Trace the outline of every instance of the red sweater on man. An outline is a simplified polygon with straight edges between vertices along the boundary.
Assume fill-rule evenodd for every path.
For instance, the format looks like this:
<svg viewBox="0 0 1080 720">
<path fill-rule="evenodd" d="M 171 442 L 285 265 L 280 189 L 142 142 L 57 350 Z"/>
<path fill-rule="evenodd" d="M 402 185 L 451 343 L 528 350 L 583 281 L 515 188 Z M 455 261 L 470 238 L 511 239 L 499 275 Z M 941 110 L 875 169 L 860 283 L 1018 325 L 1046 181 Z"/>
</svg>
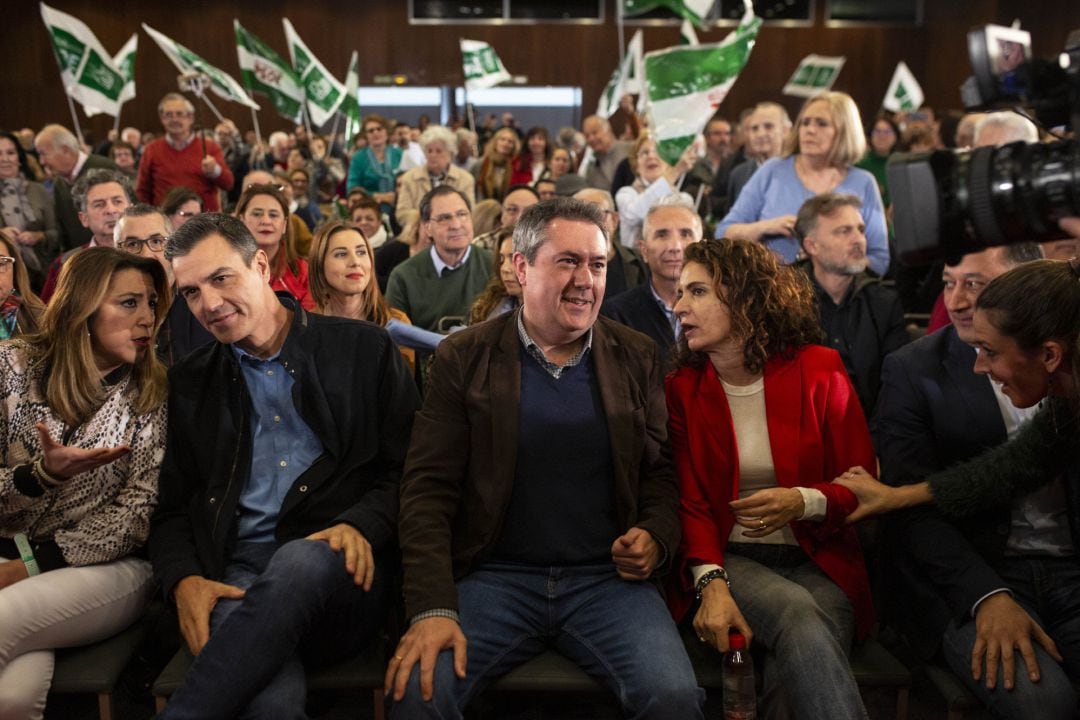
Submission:
<svg viewBox="0 0 1080 720">
<path fill-rule="evenodd" d="M 214 158 L 221 170 L 217 178 L 207 178 L 202 174 L 203 140 L 195 135 L 183 150 L 174 149 L 165 138 L 160 138 L 146 145 L 141 156 L 136 187 L 136 195 L 141 202 L 159 206 L 169 190 L 177 186 L 185 186 L 195 191 L 202 197 L 205 211 L 211 212 L 221 211 L 217 189 L 228 191 L 233 187 L 234 177 L 218 144 L 212 140 L 205 139 L 206 154 Z"/>
</svg>

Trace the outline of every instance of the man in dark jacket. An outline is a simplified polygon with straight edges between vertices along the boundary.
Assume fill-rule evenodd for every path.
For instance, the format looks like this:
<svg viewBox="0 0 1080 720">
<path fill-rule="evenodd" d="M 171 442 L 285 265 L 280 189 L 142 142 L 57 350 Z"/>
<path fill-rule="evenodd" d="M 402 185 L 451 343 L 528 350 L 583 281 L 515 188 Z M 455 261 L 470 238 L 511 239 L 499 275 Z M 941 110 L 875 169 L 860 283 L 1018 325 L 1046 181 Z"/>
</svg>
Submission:
<svg viewBox="0 0 1080 720">
<path fill-rule="evenodd" d="M 309 314 L 293 302 L 278 298 L 269 287 L 269 262 L 243 223 L 227 215 L 213 213 L 192 218 L 169 238 L 166 248 L 180 295 L 217 341 L 194 352 L 170 371 L 170 433 L 160 481 L 160 501 L 152 520 L 148 551 L 165 595 L 176 602 L 182 636 L 197 657 L 183 687 L 173 696 L 161 718 L 302 716 L 305 699 L 304 661 L 332 661 L 359 651 L 377 631 L 391 596 L 400 475 L 418 397 L 399 353 L 384 330 L 372 324 Z"/>
<path fill-rule="evenodd" d="M 809 262 L 803 266 L 812 280 L 819 307 L 821 325 L 828 345 L 839 352 L 867 417 L 873 413 L 880 387 L 881 366 L 885 356 L 904 345 L 909 339 L 898 294 L 867 273 L 865 226 L 860 213 L 861 201 L 853 195 L 825 193 L 807 200 L 799 210 L 795 229 Z"/>
</svg>

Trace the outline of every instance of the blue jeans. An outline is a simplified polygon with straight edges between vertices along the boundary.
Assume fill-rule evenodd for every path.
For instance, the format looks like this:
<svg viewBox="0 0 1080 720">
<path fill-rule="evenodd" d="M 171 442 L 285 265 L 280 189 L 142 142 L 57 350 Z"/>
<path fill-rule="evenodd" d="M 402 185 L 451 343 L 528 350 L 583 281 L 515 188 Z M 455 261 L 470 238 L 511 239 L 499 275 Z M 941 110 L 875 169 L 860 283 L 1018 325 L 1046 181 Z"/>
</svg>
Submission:
<svg viewBox="0 0 1080 720">
<path fill-rule="evenodd" d="M 762 660 L 763 693 L 760 702 L 764 718 L 866 718 L 867 714 L 847 659 L 854 633 L 854 615 L 848 596 L 797 547 L 732 542 L 725 553 L 725 567 L 731 577 L 731 594 L 754 634 L 755 657 Z"/>
<path fill-rule="evenodd" d="M 304 662 L 326 664 L 360 652 L 380 626 L 385 612 L 388 584 L 378 563 L 371 591 L 365 592 L 345 570 L 343 553 L 333 552 L 324 541 L 295 540 L 279 546 L 274 543 L 241 543 L 233 550 L 222 582 L 246 589 L 243 600 L 220 600 L 211 614 L 211 638 L 195 660 L 182 686 L 172 697 L 160 718 L 167 720 L 211 720 L 216 718 L 303 719 L 305 715 L 306 689 Z"/>
<path fill-rule="evenodd" d="M 404 698 L 390 709 L 392 718 L 462 718 L 464 708 L 487 684 L 550 647 L 567 656 L 613 692 L 628 718 L 686 720 L 701 718 L 704 692 L 699 688 L 676 627 L 657 590 L 650 584 L 620 580 L 612 565 L 568 568 L 544 568 L 489 564 L 457 583 L 462 630 L 468 642 L 466 679 L 458 679 L 453 670 L 451 650 L 440 653 L 435 671 L 433 700 L 424 702 L 419 691 L 419 664 L 414 668 Z"/>
<path fill-rule="evenodd" d="M 1034 684 L 1028 679 L 1026 666 L 1019 652 L 1015 654 L 1015 683 L 1012 691 L 1004 689 L 1003 670 L 999 667 L 996 690 L 987 690 L 984 680 L 976 683 L 971 674 L 971 654 L 976 638 L 975 621 L 970 620 L 957 627 L 954 621 L 949 624 L 943 640 L 942 651 L 950 667 L 995 715 L 1007 718 L 1073 718 L 1077 707 L 1077 697 L 1072 682 L 1080 679 L 1080 562 L 1075 558 L 1028 557 L 1004 557 L 993 566 L 1013 594 L 1013 598 L 1053 639 L 1065 661 L 1063 665 L 1052 658 L 1033 640 L 1040 672 L 1040 681 Z"/>
</svg>

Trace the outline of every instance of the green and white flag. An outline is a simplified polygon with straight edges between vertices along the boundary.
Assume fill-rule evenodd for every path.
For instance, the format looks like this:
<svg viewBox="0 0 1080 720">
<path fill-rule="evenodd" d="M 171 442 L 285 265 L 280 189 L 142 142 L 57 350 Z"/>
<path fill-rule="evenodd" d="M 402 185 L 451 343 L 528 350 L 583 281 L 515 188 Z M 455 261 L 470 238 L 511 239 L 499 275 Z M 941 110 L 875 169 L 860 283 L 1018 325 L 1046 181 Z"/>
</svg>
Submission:
<svg viewBox="0 0 1080 720">
<path fill-rule="evenodd" d="M 87 117 L 103 113 L 117 117 L 122 101 L 121 96 L 125 89 L 126 79 L 114 66 L 112 56 L 106 52 L 92 31 L 83 22 L 68 14 L 56 10 L 42 3 L 40 7 L 42 18 L 48 30 L 60 67 L 62 83 L 67 94 L 82 105 Z"/>
<path fill-rule="evenodd" d="M 618 109 L 620 99 L 626 94 L 640 94 L 642 90 L 641 80 L 642 72 L 643 40 L 642 31 L 638 30 L 629 42 L 625 56 L 614 72 L 601 95 L 596 114 L 609 119 Z"/>
<path fill-rule="evenodd" d="M 119 98 L 120 103 L 126 102 L 136 97 L 136 88 L 134 78 L 136 57 L 138 45 L 138 34 L 134 33 L 117 54 L 113 58 L 113 65 L 123 77 L 125 82 Z"/>
<path fill-rule="evenodd" d="M 302 40 L 288 19 L 282 20 L 294 70 L 300 78 L 307 102 L 307 110 L 312 124 L 320 127 L 326 124 L 338 110 L 345 96 L 345 88 L 314 55 Z"/>
<path fill-rule="evenodd" d="M 351 148 L 353 138 L 360 132 L 362 119 L 358 96 L 359 75 L 358 70 L 358 53 L 354 49 L 350 62 L 345 81 L 345 96 L 342 103 L 341 111 L 345 116 L 345 126 L 344 133 L 347 146 Z"/>
<path fill-rule="evenodd" d="M 702 29 L 706 28 L 706 18 L 715 3 L 715 0 L 621 0 L 623 16 L 631 17 L 658 9 L 666 9 L 692 23 Z"/>
<path fill-rule="evenodd" d="M 260 107 L 246 92 L 236 79 L 210 63 L 186 47 L 143 23 L 142 28 L 157 44 L 168 58 L 182 73 L 191 72 L 205 73 L 210 78 L 210 90 L 223 99 L 241 104 L 258 111 Z"/>
<path fill-rule="evenodd" d="M 680 45 L 696 46 L 700 45 L 700 43 L 692 23 L 685 19 L 680 26 Z"/>
<path fill-rule="evenodd" d="M 846 59 L 842 56 L 832 57 L 812 54 L 805 57 L 798 66 L 783 89 L 783 94 L 807 98 L 815 96 L 830 89 L 835 81 Z"/>
<path fill-rule="evenodd" d="M 647 111 L 656 135 L 659 154 L 670 164 L 676 163 L 681 155 L 701 132 L 727 94 L 744 67 L 754 46 L 762 21 L 754 15 L 752 0 L 746 0 L 746 9 L 738 27 L 720 42 L 692 47 L 677 46 L 645 54 L 644 70 Z"/>
<path fill-rule="evenodd" d="M 241 26 L 238 20 L 234 19 L 234 28 L 236 37 L 238 62 L 241 69 L 241 78 L 249 94 L 259 93 L 269 98 L 278 113 L 295 124 L 300 122 L 304 93 L 299 78 L 288 63 L 264 42 Z"/>
<path fill-rule="evenodd" d="M 460 38 L 460 46 L 463 63 L 464 84 L 466 91 L 471 91 L 488 88 L 510 80 L 511 76 L 494 50 L 488 43 Z"/>
<path fill-rule="evenodd" d="M 900 61 L 895 70 L 883 102 L 883 107 L 892 112 L 917 110 L 923 104 L 924 96 L 923 91 L 905 62 Z"/>
</svg>

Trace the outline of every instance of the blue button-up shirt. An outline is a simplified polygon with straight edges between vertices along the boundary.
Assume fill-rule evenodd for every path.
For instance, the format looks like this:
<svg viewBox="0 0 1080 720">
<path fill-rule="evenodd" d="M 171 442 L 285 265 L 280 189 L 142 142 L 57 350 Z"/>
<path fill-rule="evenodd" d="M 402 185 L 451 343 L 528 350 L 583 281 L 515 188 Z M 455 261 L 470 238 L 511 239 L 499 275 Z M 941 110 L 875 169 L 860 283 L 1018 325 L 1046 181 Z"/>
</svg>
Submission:
<svg viewBox="0 0 1080 720">
<path fill-rule="evenodd" d="M 250 542 L 273 542 L 275 530 L 285 496 L 294 482 L 324 451 L 323 444 L 298 413 L 292 400 L 293 378 L 276 355 L 268 360 L 263 360 L 232 346 L 241 367 L 251 403 L 252 460 L 250 475 L 239 499 L 238 540 Z"/>
</svg>

